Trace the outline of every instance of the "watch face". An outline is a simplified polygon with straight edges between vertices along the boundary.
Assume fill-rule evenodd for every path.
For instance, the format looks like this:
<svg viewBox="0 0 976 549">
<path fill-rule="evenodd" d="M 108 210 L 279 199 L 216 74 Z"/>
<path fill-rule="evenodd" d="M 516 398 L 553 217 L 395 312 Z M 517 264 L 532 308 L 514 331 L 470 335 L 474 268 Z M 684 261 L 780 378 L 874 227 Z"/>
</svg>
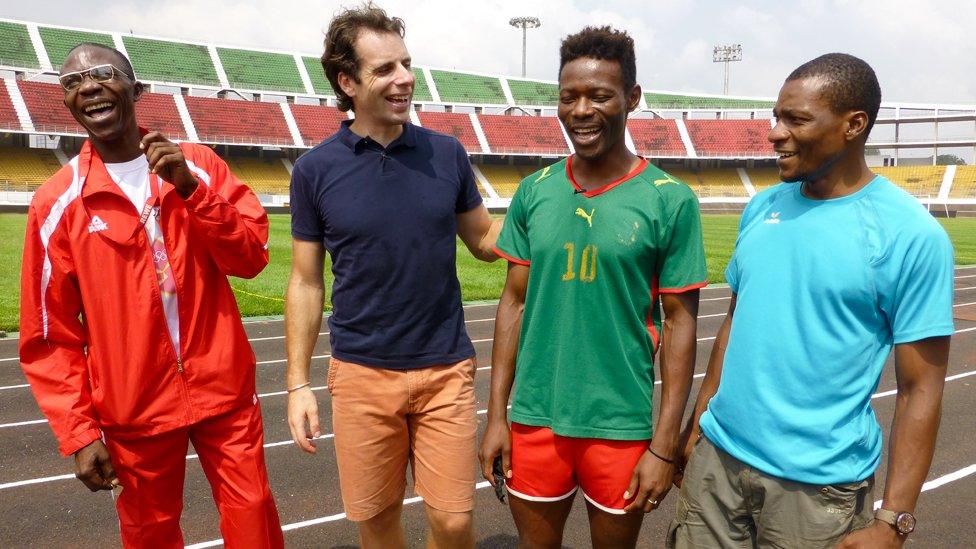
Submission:
<svg viewBox="0 0 976 549">
<path fill-rule="evenodd" d="M 895 524 L 897 530 L 902 534 L 908 534 L 914 531 L 916 524 L 916 519 L 911 513 L 903 512 L 896 517 Z"/>
</svg>

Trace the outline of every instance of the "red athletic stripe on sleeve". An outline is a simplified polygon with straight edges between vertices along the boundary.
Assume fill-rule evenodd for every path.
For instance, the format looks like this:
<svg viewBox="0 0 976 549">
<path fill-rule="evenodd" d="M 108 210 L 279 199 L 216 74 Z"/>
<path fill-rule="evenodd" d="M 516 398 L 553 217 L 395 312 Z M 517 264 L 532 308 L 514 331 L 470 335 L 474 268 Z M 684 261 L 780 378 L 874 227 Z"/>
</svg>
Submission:
<svg viewBox="0 0 976 549">
<path fill-rule="evenodd" d="M 506 253 L 496 246 L 494 246 L 493 250 L 499 257 L 503 258 L 512 263 L 520 265 L 529 266 L 531 262 L 526 260 L 517 258 Z"/>
<path fill-rule="evenodd" d="M 658 288 L 659 293 L 670 294 L 675 294 L 682 293 L 693 290 L 702 288 L 708 285 L 708 280 L 686 286 L 678 288 Z"/>
</svg>

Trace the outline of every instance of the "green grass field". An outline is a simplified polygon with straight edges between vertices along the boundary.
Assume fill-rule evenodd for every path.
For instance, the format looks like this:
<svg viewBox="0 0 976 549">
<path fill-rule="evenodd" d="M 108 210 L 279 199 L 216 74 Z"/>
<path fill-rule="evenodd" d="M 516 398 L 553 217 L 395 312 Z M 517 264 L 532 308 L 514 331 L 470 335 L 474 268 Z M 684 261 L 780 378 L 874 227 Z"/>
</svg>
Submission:
<svg viewBox="0 0 976 549">
<path fill-rule="evenodd" d="M 259 276 L 252 280 L 232 279 L 231 283 L 236 292 L 242 316 L 278 315 L 282 313 L 284 295 L 288 277 L 291 257 L 289 215 L 271 215 L 270 264 Z M 0 258 L 8 258 L 0 262 L 0 330 L 16 331 L 18 323 L 18 307 L 20 290 L 20 269 L 26 214 L 0 214 Z M 459 241 L 458 246 L 458 271 L 464 301 L 497 299 L 503 286 L 506 266 L 503 261 L 487 264 L 474 260 Z M 723 272 L 732 252 L 738 223 L 738 215 L 705 215 L 703 219 L 704 236 L 710 283 L 724 282 Z M 976 264 L 976 218 L 954 219 L 939 219 L 955 245 L 957 264 Z M 327 264 L 326 292 L 331 290 L 331 275 Z"/>
</svg>

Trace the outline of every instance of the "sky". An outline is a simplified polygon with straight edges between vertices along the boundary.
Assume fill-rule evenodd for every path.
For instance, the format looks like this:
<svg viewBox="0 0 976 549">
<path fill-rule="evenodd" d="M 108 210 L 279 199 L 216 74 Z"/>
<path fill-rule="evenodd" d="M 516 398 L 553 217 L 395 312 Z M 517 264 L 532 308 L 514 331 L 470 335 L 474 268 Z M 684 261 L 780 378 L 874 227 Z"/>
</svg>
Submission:
<svg viewBox="0 0 976 549">
<path fill-rule="evenodd" d="M 976 105 L 976 1 L 942 0 L 809 0 L 738 2 L 695 0 L 514 1 L 382 0 L 378 5 L 406 21 L 406 42 L 416 65 L 516 76 L 521 74 L 521 31 L 508 25 L 511 16 L 536 16 L 543 25 L 528 32 L 527 77 L 553 81 L 557 79 L 559 42 L 563 37 L 587 25 L 610 25 L 628 31 L 635 40 L 639 83 L 646 89 L 722 94 L 723 66 L 712 61 L 712 47 L 721 44 L 742 44 L 743 61 L 732 64 L 730 94 L 774 98 L 786 76 L 801 63 L 833 50 L 853 54 L 869 62 L 877 72 L 885 101 Z M 332 16 L 341 8 L 357 5 L 353 1 L 277 0 L 225 1 L 221 0 L 46 0 L 42 2 L 2 2 L 0 17 L 94 29 L 241 46 L 321 54 L 323 34 Z"/>
</svg>

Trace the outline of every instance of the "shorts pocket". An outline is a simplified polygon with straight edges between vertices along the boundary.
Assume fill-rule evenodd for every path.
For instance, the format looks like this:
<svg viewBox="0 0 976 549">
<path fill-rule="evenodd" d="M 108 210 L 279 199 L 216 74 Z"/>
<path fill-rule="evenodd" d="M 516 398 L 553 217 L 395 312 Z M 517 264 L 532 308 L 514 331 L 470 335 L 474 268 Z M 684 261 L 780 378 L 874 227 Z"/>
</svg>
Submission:
<svg viewBox="0 0 976 549">
<path fill-rule="evenodd" d="M 330 394 L 334 394 L 334 392 L 337 374 L 341 363 L 337 358 L 330 358 L 329 367 L 327 375 L 327 388 Z"/>
</svg>

